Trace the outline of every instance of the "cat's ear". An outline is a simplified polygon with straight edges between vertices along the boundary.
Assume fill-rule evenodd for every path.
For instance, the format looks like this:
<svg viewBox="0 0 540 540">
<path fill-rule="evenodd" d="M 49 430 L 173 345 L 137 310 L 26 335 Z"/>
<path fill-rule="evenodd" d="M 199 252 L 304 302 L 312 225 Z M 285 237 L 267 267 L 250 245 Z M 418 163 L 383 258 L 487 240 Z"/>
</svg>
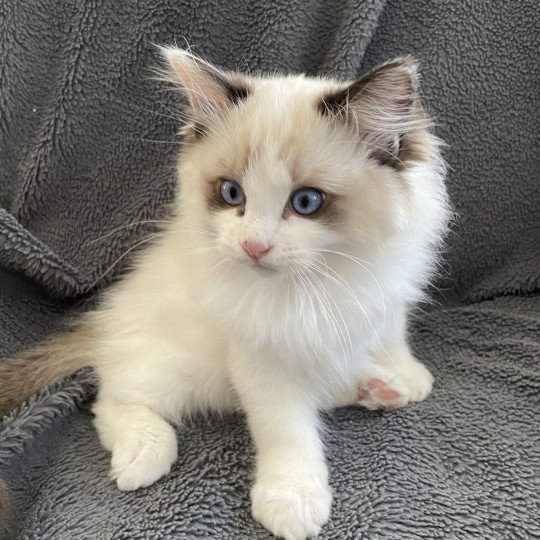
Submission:
<svg viewBox="0 0 540 540">
<path fill-rule="evenodd" d="M 408 132 L 426 128 L 429 124 L 427 116 L 423 113 L 418 101 L 418 91 L 419 85 L 418 64 L 412 57 L 404 57 L 384 64 L 337 91 L 324 96 L 320 105 L 320 111 L 349 126 L 361 142 L 366 144 L 368 156 L 384 164 L 393 164 L 397 158 L 402 137 Z"/>
<path fill-rule="evenodd" d="M 176 85 L 181 87 L 186 94 L 193 110 L 205 113 L 218 113 L 222 110 L 241 101 L 249 95 L 250 90 L 248 80 L 235 73 L 227 73 L 220 70 L 209 63 L 184 50 L 174 47 L 159 47 L 167 63 L 167 71 L 161 77 Z"/>
</svg>

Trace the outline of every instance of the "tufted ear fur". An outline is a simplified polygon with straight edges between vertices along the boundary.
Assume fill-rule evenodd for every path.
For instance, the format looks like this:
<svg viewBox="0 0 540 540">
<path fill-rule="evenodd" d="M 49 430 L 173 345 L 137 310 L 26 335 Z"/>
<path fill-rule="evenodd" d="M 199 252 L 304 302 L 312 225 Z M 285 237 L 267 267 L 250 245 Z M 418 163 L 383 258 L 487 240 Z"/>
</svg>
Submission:
<svg viewBox="0 0 540 540">
<path fill-rule="evenodd" d="M 337 91 L 324 96 L 320 105 L 321 112 L 332 117 L 340 122 L 346 123 L 359 139 L 368 146 L 368 156 L 386 165 L 393 165 L 399 161 L 400 144 L 407 133 L 429 127 L 429 122 L 418 104 L 418 95 L 419 79 L 417 62 L 412 57 L 404 57 L 386 63 Z"/>
<path fill-rule="evenodd" d="M 222 110 L 243 100 L 247 97 L 250 91 L 248 81 L 240 75 L 235 73 L 228 73 L 220 70 L 209 63 L 184 50 L 174 47 L 160 47 L 160 51 L 166 61 L 167 69 L 161 73 L 162 78 L 182 88 L 186 94 L 193 112 L 201 114 L 219 114 Z"/>
</svg>

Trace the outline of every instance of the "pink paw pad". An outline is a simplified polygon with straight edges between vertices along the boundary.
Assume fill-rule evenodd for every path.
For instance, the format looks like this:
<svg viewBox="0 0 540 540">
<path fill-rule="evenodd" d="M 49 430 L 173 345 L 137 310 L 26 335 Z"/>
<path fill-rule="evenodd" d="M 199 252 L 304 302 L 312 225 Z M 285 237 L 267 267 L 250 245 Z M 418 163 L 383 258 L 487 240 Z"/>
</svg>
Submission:
<svg viewBox="0 0 540 540">
<path fill-rule="evenodd" d="M 380 408 L 390 410 L 403 406 L 403 396 L 396 390 L 391 388 L 389 383 L 387 383 L 380 379 L 374 378 L 368 380 L 366 386 L 359 386 L 357 389 L 357 396 L 360 403 L 370 409 L 375 409 Z"/>
</svg>

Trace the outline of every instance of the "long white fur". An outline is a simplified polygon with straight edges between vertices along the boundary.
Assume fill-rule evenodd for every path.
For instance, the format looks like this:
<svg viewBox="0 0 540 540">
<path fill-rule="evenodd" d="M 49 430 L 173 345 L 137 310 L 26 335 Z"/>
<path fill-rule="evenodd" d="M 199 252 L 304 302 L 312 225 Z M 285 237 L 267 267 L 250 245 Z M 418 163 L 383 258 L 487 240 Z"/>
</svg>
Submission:
<svg viewBox="0 0 540 540">
<path fill-rule="evenodd" d="M 406 340 L 406 313 L 423 296 L 422 289 L 432 274 L 435 255 L 449 217 L 437 139 L 425 131 L 419 133 L 426 161 L 408 162 L 400 172 L 369 160 L 369 150 L 350 129 L 316 110 L 322 95 L 342 86 L 329 80 L 300 77 L 249 78 L 250 97 L 230 108 L 214 81 L 208 80 L 196 58 L 173 48 L 165 52 L 177 83 L 205 97 L 191 102 L 209 122 L 207 136 L 186 146 L 179 162 L 179 192 L 177 214 L 160 238 L 140 256 L 133 272 L 110 293 L 93 319 L 100 336 L 93 354 L 100 381 L 95 424 L 103 445 L 112 452 L 111 474 L 120 489 L 130 490 L 149 485 L 168 472 L 176 457 L 176 431 L 170 426 L 199 411 L 225 411 L 238 408 L 245 410 L 258 456 L 252 498 L 253 516 L 273 533 L 294 540 L 317 534 L 329 515 L 332 498 L 319 431 L 318 410 L 357 402 L 356 387 L 374 379 L 386 381 L 406 401 L 424 399 L 431 389 L 432 375 L 411 356 Z M 338 224 L 282 214 L 292 190 L 299 184 L 317 187 L 345 201 Z M 223 174 L 240 181 L 248 199 L 243 218 L 233 208 L 210 212 L 206 200 L 207 184 Z M 265 268 L 256 267 L 240 247 L 243 240 L 273 243 L 273 249 L 264 259 Z M 365 406 L 376 407 L 378 403 L 367 400 Z"/>
</svg>

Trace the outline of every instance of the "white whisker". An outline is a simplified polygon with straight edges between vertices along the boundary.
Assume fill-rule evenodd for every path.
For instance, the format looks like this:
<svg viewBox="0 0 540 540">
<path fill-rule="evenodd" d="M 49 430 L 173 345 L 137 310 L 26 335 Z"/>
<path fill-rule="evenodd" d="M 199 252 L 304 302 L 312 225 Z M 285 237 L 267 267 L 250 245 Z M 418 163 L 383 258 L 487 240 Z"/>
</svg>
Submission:
<svg viewBox="0 0 540 540">
<path fill-rule="evenodd" d="M 369 264 L 373 266 L 372 264 L 359 258 L 343 252 L 329 250 L 323 249 L 318 250 L 312 250 L 318 252 L 326 252 L 331 253 L 342 256 L 354 262 L 360 266 L 373 280 L 378 290 L 379 294 L 381 298 L 381 302 L 383 313 L 383 327 L 385 326 L 386 320 L 386 303 L 384 294 L 381 286 L 375 275 L 364 265 Z M 329 270 L 330 268 L 325 262 L 325 265 Z M 331 270 L 337 274 L 333 269 Z"/>
<path fill-rule="evenodd" d="M 103 235 L 87 242 L 84 246 L 87 246 L 94 243 L 104 239 L 118 232 L 127 228 L 145 224 L 161 224 L 165 223 L 166 224 L 173 223 L 175 222 L 164 220 L 144 220 L 124 225 L 114 229 Z"/>
<path fill-rule="evenodd" d="M 113 270 L 118 263 L 133 250 L 149 241 L 153 240 L 157 238 L 163 237 L 166 235 L 163 233 L 159 233 L 151 236 L 137 243 L 122 254 L 113 264 L 90 285 L 89 290 L 95 287 L 109 272 Z"/>
<path fill-rule="evenodd" d="M 354 301 L 361 311 L 374 337 L 377 337 L 378 335 L 365 308 L 362 304 L 355 291 L 343 278 L 343 277 L 334 270 L 327 266 L 326 265 L 327 270 L 320 267 L 314 263 L 312 263 L 315 270 L 324 275 L 331 281 L 353 298 Z M 328 271 L 332 271 L 336 277 L 331 276 Z"/>
<path fill-rule="evenodd" d="M 328 311 L 332 317 L 333 321 L 333 325 L 337 332 L 339 330 L 339 338 L 344 358 L 351 358 L 353 348 L 352 341 L 346 321 L 338 305 L 332 296 L 324 286 L 322 283 L 308 267 L 306 269 L 319 286 L 325 300 Z M 333 312 L 330 302 L 332 302 L 344 326 L 340 325 Z M 345 340 L 348 344 L 348 355 L 345 346 Z"/>
</svg>

